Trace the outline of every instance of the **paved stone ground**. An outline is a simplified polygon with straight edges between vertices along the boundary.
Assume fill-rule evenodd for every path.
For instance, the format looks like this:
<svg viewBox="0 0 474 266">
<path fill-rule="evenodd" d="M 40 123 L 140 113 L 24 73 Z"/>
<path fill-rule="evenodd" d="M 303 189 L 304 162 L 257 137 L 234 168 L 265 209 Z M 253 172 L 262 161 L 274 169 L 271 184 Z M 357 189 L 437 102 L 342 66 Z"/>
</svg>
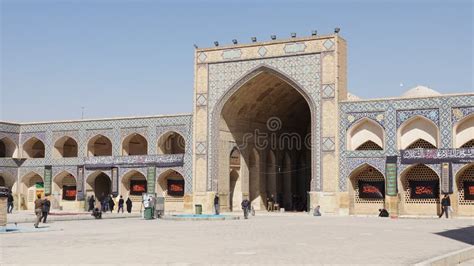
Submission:
<svg viewBox="0 0 474 266">
<path fill-rule="evenodd" d="M 474 244 L 474 219 L 387 219 L 372 217 L 313 217 L 306 214 L 274 215 L 258 215 L 248 220 L 208 221 L 181 221 L 143 220 L 138 218 L 122 219 L 56 222 L 49 224 L 51 231 L 41 232 L 5 234 L 0 235 L 0 265 L 33 263 L 56 264 L 173 264 L 257 264 L 261 265 L 292 264 L 412 264 L 436 256 L 465 248 Z M 22 224 L 21 226 L 33 226 L 30 224 Z"/>
</svg>

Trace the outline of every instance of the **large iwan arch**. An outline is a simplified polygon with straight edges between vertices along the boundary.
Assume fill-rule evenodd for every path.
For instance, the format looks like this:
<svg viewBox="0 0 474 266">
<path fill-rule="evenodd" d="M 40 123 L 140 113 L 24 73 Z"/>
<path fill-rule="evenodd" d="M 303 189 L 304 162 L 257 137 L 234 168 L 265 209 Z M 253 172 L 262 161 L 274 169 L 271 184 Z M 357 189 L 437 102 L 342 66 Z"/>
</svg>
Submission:
<svg viewBox="0 0 474 266">
<path fill-rule="evenodd" d="M 284 75 L 275 70 L 264 66 L 256 69 L 234 85 L 218 102 L 212 113 L 213 124 L 216 125 L 213 135 L 211 150 L 218 160 L 212 161 L 213 174 L 216 180 L 218 192 L 225 201 L 230 197 L 229 166 L 228 155 L 231 150 L 222 143 L 235 143 L 239 148 L 242 155 L 242 162 L 239 178 L 242 185 L 242 197 L 249 197 L 249 177 L 256 176 L 253 169 L 250 165 L 250 153 L 254 147 L 268 152 L 273 151 L 281 164 L 286 152 L 293 154 L 297 159 L 300 154 L 308 154 L 312 159 L 310 146 L 305 144 L 305 140 L 312 134 L 311 129 L 314 107 L 311 99 L 301 87 Z M 296 197 L 306 202 L 307 192 L 301 193 L 294 189 L 299 183 L 311 181 L 303 178 L 298 178 L 296 171 L 282 172 L 283 164 L 279 165 L 275 174 L 276 180 L 287 180 L 284 184 L 280 182 L 282 187 L 275 186 L 273 189 L 253 188 L 254 192 L 259 190 L 261 198 L 267 198 L 265 190 L 274 194 L 274 200 L 286 208 L 291 208 Z M 256 137 L 257 132 L 267 134 L 266 145 L 261 145 Z M 296 169 L 295 161 L 291 161 L 286 168 L 291 169 Z M 291 191 L 295 191 L 296 195 L 291 196 Z M 315 138 L 309 138 L 313 144 Z M 263 183 L 251 182 L 259 185 Z M 304 186 L 309 188 L 309 184 Z M 310 163 L 307 167 L 311 167 Z"/>
</svg>

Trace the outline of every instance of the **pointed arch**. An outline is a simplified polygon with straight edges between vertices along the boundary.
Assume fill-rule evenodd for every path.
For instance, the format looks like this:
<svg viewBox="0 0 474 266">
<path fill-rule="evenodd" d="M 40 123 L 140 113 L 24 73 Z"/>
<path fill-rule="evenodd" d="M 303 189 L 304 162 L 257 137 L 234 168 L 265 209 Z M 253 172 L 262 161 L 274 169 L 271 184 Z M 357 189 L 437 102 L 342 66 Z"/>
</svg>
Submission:
<svg viewBox="0 0 474 266">
<path fill-rule="evenodd" d="M 141 155 L 147 155 L 148 153 L 148 142 L 146 138 L 142 135 L 138 133 L 133 133 L 124 138 L 124 139 L 122 143 L 122 155 L 126 156 Z"/>
<path fill-rule="evenodd" d="M 23 146 L 23 157 L 28 158 L 44 158 L 45 156 L 45 146 L 43 142 L 37 138 L 36 137 L 32 137 L 27 140 L 27 141 L 23 143 L 22 148 Z"/>
<path fill-rule="evenodd" d="M 20 179 L 19 188 L 21 209 L 25 209 L 29 210 L 34 209 L 34 201 L 38 195 L 44 196 L 44 180 L 42 176 L 35 172 L 31 171 L 24 175 Z"/>
<path fill-rule="evenodd" d="M 139 171 L 135 170 L 136 169 L 132 169 L 128 171 L 121 177 L 121 182 L 120 195 L 124 197 L 133 196 L 141 196 L 142 194 L 147 192 L 147 180 L 145 175 Z"/>
<path fill-rule="evenodd" d="M 453 130 L 454 147 L 457 148 L 473 148 L 474 146 L 474 114 L 472 114 L 468 116 L 459 121 L 454 125 Z"/>
<path fill-rule="evenodd" d="M 262 118 L 268 113 L 279 112 L 284 108 L 278 109 L 278 105 L 271 104 L 266 106 L 271 106 L 272 110 L 266 114 L 264 110 L 260 110 L 258 104 L 249 104 L 237 109 L 228 108 L 224 109 L 227 103 L 233 102 L 240 97 L 235 96 L 239 91 L 248 89 L 248 87 L 264 80 L 271 80 L 272 86 L 269 85 L 258 92 L 260 95 L 254 99 L 261 102 L 264 99 L 273 99 L 279 94 L 283 94 L 278 96 L 288 101 L 296 101 L 290 106 L 298 106 L 298 110 L 291 112 L 287 112 L 284 117 L 287 122 L 298 124 L 298 133 L 304 136 L 306 132 L 300 132 L 303 124 L 306 130 L 306 123 L 296 123 L 305 120 L 311 126 L 310 134 L 314 135 L 310 139 L 312 148 L 319 148 L 318 138 L 314 137 L 315 131 L 312 126 L 316 126 L 316 106 L 313 100 L 300 84 L 283 72 L 266 64 L 260 64 L 246 73 L 231 85 L 227 91 L 220 95 L 210 113 L 211 125 L 210 131 L 211 137 L 209 141 L 209 149 L 211 157 L 225 158 L 218 153 L 225 152 L 219 146 L 219 139 L 222 137 L 221 130 L 227 131 L 226 135 L 234 133 L 230 127 L 239 127 L 235 124 L 229 125 L 225 120 L 232 116 L 252 113 Z M 218 186 L 219 179 L 224 173 L 224 169 L 220 169 L 220 166 L 224 165 L 223 162 L 219 162 L 220 159 L 214 160 L 209 160 L 209 167 L 216 170 L 210 173 L 211 182 L 209 188 L 215 190 Z M 272 85 L 285 87 L 285 93 L 278 90 L 272 92 L 270 87 L 274 87 Z M 313 154 L 310 158 L 315 165 L 316 158 Z M 273 93 L 275 97 L 264 97 L 269 93 Z M 288 87 L 288 92 L 290 97 L 284 97 Z M 256 107 L 258 109 L 254 112 L 249 110 Z M 255 123 L 262 123 L 262 121 L 255 121 Z M 315 172 L 309 176 L 316 176 Z M 300 112 L 297 111 L 301 109 L 305 109 Z M 224 110 L 228 115 L 223 114 Z M 295 115 L 295 113 L 300 113 L 300 115 Z M 239 119 L 233 119 L 234 122 Z M 235 134 L 240 134 L 236 131 Z M 316 187 L 320 184 L 315 184 Z"/>
<path fill-rule="evenodd" d="M 110 139 L 104 135 L 98 134 L 89 139 L 87 148 L 88 150 L 88 156 L 112 156 L 112 143 Z"/>
<path fill-rule="evenodd" d="M 382 172 L 368 163 L 364 163 L 353 170 L 349 175 L 349 191 L 351 204 L 350 209 L 350 214 L 372 214 L 374 215 L 378 213 L 378 209 L 383 208 L 385 197 L 385 178 Z"/>
<path fill-rule="evenodd" d="M 172 191 L 168 191 L 168 189 L 171 184 L 168 183 L 169 180 L 177 181 L 182 182 L 182 188 L 183 196 L 185 191 L 185 187 L 184 176 L 180 172 L 174 169 L 167 169 L 167 170 L 163 172 L 158 176 L 156 184 L 157 185 L 157 189 L 156 190 L 159 195 L 160 193 L 164 196 L 172 196 L 177 197 L 169 194 Z M 179 191 L 175 191 L 173 192 L 177 192 Z"/>
<path fill-rule="evenodd" d="M 186 143 L 184 138 L 183 135 L 175 131 L 168 131 L 159 136 L 157 144 L 158 154 L 183 154 L 185 153 Z"/>
<path fill-rule="evenodd" d="M 348 130 L 347 136 L 348 150 L 383 150 L 385 141 L 385 136 L 384 129 L 376 122 L 369 118 L 362 118 L 351 126 Z"/>
<path fill-rule="evenodd" d="M 0 139 L 0 158 L 12 158 L 17 156 L 17 146 L 15 142 L 11 139 L 8 137 L 4 137 Z"/>
<path fill-rule="evenodd" d="M 58 139 L 57 139 L 54 145 L 53 154 L 53 158 L 65 158 L 78 157 L 78 146 L 77 141 L 73 138 L 69 136 L 64 136 Z"/>
<path fill-rule="evenodd" d="M 52 191 L 54 195 L 55 194 L 59 195 L 58 201 L 63 201 L 61 200 L 69 201 L 75 201 L 76 199 L 76 192 L 77 184 L 76 179 L 74 175 L 68 171 L 67 172 L 66 170 L 59 173 L 53 177 Z"/>
<path fill-rule="evenodd" d="M 439 128 L 435 123 L 423 116 L 418 115 L 409 119 L 402 124 L 400 126 L 398 130 L 398 149 L 403 150 L 409 148 L 411 144 L 415 143 L 421 139 L 432 145 L 434 148 L 438 147 L 439 139 Z"/>
<path fill-rule="evenodd" d="M 111 178 L 108 174 L 103 171 L 97 170 L 87 176 L 86 181 L 86 191 L 88 191 L 95 196 L 95 198 L 100 200 L 105 196 L 111 194 L 111 189 L 112 182 Z"/>
<path fill-rule="evenodd" d="M 7 172 L 3 171 L 0 170 L 0 186 L 4 186 L 13 191 L 13 187 L 15 186 L 16 182 L 16 177 L 11 174 Z"/>
</svg>

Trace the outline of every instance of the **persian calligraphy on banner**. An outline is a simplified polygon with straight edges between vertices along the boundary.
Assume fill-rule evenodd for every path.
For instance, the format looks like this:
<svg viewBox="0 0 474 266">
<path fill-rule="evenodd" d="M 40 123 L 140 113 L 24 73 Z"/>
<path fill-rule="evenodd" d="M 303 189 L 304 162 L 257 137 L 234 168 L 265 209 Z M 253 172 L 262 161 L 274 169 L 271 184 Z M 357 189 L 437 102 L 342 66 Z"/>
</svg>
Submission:
<svg viewBox="0 0 474 266">
<path fill-rule="evenodd" d="M 474 161 L 474 148 L 466 148 L 462 149 L 418 149 L 402 150 L 400 151 L 402 164 L 425 163 L 429 164 L 446 162 L 457 163 L 469 163 Z"/>
</svg>

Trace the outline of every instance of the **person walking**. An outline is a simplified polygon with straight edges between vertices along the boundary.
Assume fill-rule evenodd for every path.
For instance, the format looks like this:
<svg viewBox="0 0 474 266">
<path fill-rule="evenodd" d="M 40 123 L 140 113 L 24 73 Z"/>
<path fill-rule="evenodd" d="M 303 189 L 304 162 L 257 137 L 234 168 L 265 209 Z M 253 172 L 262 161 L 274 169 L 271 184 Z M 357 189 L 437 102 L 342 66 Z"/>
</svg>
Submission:
<svg viewBox="0 0 474 266">
<path fill-rule="evenodd" d="M 95 199 L 93 194 L 89 199 L 88 202 L 89 207 L 88 208 L 88 212 L 93 211 L 94 209 L 95 203 Z"/>
<path fill-rule="evenodd" d="M 48 196 L 44 198 L 42 209 L 42 215 L 43 223 L 46 223 L 47 217 L 50 211 L 51 202 L 49 201 Z"/>
<path fill-rule="evenodd" d="M 120 198 L 118 202 L 118 209 L 117 213 L 121 212 L 120 211 L 121 209 L 123 214 L 124 210 L 124 201 L 122 196 L 120 194 Z"/>
<path fill-rule="evenodd" d="M 34 203 L 34 209 L 36 217 L 36 221 L 34 225 L 35 228 L 38 228 L 38 226 L 41 220 L 42 214 L 43 201 L 41 199 L 41 195 L 37 195 L 37 198 Z"/>
<path fill-rule="evenodd" d="M 215 215 L 219 215 L 219 197 L 217 193 L 214 198 L 214 205 L 215 211 Z"/>
<path fill-rule="evenodd" d="M 109 195 L 109 200 L 108 200 L 110 212 L 112 213 L 114 209 L 115 203 L 113 198 L 112 195 Z"/>
<path fill-rule="evenodd" d="M 13 201 L 14 203 L 14 198 L 11 192 L 11 191 L 10 189 L 8 194 L 7 201 L 7 213 L 10 213 L 11 214 L 13 210 L 14 206 Z"/>
<path fill-rule="evenodd" d="M 440 219 L 445 213 L 446 218 L 449 218 L 448 215 L 449 217 L 448 213 L 451 205 L 450 198 L 448 194 L 445 194 L 442 200 L 441 201 L 441 208 L 442 206 L 441 214 L 439 216 Z"/>
<path fill-rule="evenodd" d="M 109 197 L 105 195 L 104 194 L 102 201 L 102 212 L 106 213 L 108 211 L 109 207 Z"/>
<path fill-rule="evenodd" d="M 250 202 L 249 200 L 245 198 L 242 202 L 241 205 L 242 209 L 244 213 L 244 218 L 247 219 L 248 219 L 249 208 L 250 206 Z"/>
<path fill-rule="evenodd" d="M 128 196 L 126 203 L 127 212 L 130 213 L 131 213 L 132 207 L 132 202 Z"/>
</svg>

